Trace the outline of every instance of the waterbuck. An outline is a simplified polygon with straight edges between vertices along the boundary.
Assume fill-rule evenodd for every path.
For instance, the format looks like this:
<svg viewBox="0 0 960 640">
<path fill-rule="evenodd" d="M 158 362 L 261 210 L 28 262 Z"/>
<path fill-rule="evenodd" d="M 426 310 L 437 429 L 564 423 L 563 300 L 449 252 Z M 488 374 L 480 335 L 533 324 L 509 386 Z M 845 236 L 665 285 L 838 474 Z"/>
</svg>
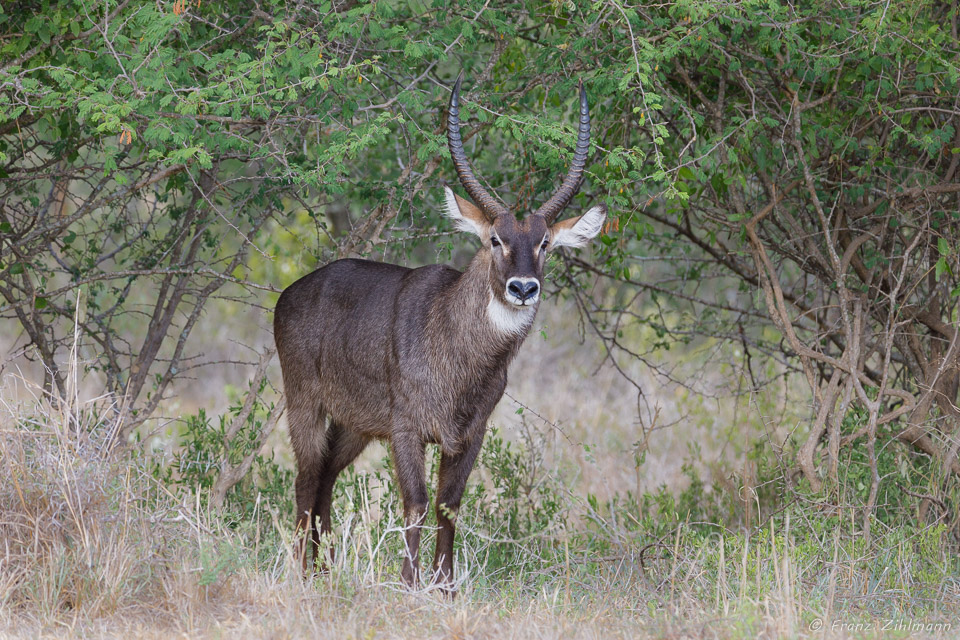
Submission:
<svg viewBox="0 0 960 640">
<path fill-rule="evenodd" d="M 305 571 L 315 563 L 320 535 L 330 532 L 332 491 L 338 474 L 375 438 L 389 442 L 404 507 L 406 552 L 401 575 L 407 586 L 418 586 L 420 530 L 428 507 L 424 445 L 438 444 L 441 451 L 436 507 L 438 531 L 432 579 L 448 591 L 453 585 L 453 548 L 456 515 L 466 483 L 483 440 L 489 417 L 505 391 L 508 367 L 532 325 L 538 307 L 546 253 L 555 247 L 582 247 L 599 233 L 606 216 L 606 205 L 595 206 L 580 217 L 554 222 L 580 187 L 588 152 L 590 130 L 587 97 L 581 82 L 579 92 L 579 136 L 570 170 L 556 193 L 534 213 L 520 221 L 480 185 L 467 160 L 460 136 L 459 105 L 462 72 L 454 85 L 449 104 L 448 143 L 454 167 L 472 203 L 445 187 L 445 212 L 458 229 L 476 234 L 483 244 L 463 273 L 443 264 L 413 269 L 358 259 L 337 260 L 296 281 L 281 294 L 275 312 L 274 329 L 287 400 L 289 432 L 299 471 L 295 483 L 298 534 Z"/>
</svg>

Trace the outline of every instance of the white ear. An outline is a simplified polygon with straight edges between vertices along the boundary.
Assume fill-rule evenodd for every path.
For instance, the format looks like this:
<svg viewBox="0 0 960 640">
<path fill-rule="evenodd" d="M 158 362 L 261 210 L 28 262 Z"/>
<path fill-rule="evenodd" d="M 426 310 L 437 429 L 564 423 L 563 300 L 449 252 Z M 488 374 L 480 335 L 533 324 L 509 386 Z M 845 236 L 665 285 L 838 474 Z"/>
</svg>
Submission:
<svg viewBox="0 0 960 640">
<path fill-rule="evenodd" d="M 444 214 L 454 222 L 455 227 L 459 230 L 472 233 L 483 239 L 489 232 L 489 226 L 479 208 L 455 194 L 449 187 L 444 186 L 445 198 Z"/>
<path fill-rule="evenodd" d="M 571 247 L 582 247 L 599 234 L 606 218 L 607 208 L 604 203 L 591 208 L 580 217 L 564 220 L 555 224 L 551 228 L 551 246 L 556 247 L 564 246 Z"/>
</svg>

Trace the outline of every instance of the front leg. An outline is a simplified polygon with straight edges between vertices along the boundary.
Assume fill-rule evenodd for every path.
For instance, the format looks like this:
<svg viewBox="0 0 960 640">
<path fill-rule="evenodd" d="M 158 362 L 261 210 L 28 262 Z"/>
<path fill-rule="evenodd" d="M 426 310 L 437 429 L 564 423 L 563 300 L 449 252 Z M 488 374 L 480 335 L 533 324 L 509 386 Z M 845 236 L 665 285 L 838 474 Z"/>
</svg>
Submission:
<svg viewBox="0 0 960 640">
<path fill-rule="evenodd" d="M 455 453 L 444 452 L 441 457 L 436 504 L 436 512 L 439 529 L 437 536 L 436 550 L 433 566 L 433 579 L 449 593 L 455 595 L 453 588 L 453 552 L 456 519 L 467 480 L 471 472 L 482 443 L 485 431 L 482 427 L 461 450 Z"/>
<path fill-rule="evenodd" d="M 415 588 L 419 587 L 419 552 L 421 528 L 425 518 L 428 502 L 425 472 L 425 444 L 415 433 L 403 432 L 394 435 L 391 440 L 393 458 L 403 503 L 405 532 L 404 530 L 405 554 L 401 575 L 404 582 L 408 587 Z"/>
</svg>

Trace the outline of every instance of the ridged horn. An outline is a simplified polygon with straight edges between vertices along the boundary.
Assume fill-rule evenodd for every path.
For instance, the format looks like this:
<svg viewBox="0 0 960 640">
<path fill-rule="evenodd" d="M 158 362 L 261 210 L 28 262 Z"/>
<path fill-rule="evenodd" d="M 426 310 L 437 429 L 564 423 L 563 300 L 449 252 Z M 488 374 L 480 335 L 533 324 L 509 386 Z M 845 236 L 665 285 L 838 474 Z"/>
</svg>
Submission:
<svg viewBox="0 0 960 640">
<path fill-rule="evenodd" d="M 544 217 L 548 224 L 552 223 L 563 209 L 567 206 L 579 189 L 582 182 L 590 143 L 590 128 L 589 107 L 586 92 L 581 78 L 579 85 L 580 116 L 579 123 L 579 132 L 572 164 L 566 177 L 554 195 L 537 210 L 536 214 Z"/>
<path fill-rule="evenodd" d="M 490 195 L 481 185 L 475 176 L 469 164 L 464 150 L 460 133 L 459 110 L 459 94 L 463 77 L 463 71 L 461 71 L 456 81 L 450 98 L 449 107 L 447 136 L 449 148 L 453 163 L 462 185 L 473 201 L 484 213 L 491 222 L 498 216 L 507 213 L 507 209 Z"/>
</svg>

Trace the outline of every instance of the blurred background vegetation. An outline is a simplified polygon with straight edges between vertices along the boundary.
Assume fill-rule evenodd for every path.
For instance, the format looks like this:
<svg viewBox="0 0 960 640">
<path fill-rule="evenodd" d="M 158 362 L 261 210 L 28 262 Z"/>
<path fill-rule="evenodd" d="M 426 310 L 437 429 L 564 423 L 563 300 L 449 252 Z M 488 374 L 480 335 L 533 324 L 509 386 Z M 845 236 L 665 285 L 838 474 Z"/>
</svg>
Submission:
<svg viewBox="0 0 960 640">
<path fill-rule="evenodd" d="M 49 575 L 88 576 L 92 552 L 35 574 L 37 527 L 53 518 L 64 531 L 43 544 L 69 560 L 89 524 L 56 498 L 66 475 L 47 468 L 58 455 L 95 456 L 70 468 L 87 478 L 91 497 L 104 486 L 167 506 L 171 522 L 191 521 L 183 504 L 213 505 L 242 554 L 196 550 L 204 589 L 270 558 L 285 541 L 293 488 L 269 324 L 278 291 L 309 271 L 337 257 L 357 256 L 414 266 L 441 261 L 463 267 L 472 255 L 471 239 L 454 234 L 440 214 L 442 183 L 457 184 L 443 135 L 450 86 L 461 68 L 466 75 L 462 114 L 467 152 L 487 187 L 524 214 L 553 192 L 575 147 L 575 87 L 582 78 L 590 96 L 594 143 L 584 185 L 566 215 L 604 200 L 611 220 L 593 251 L 558 253 L 548 264 L 547 300 L 516 364 L 471 489 L 463 554 L 477 598 L 565 585 L 568 607 L 572 579 L 641 616 L 693 604 L 707 616 L 749 610 L 747 629 L 795 632 L 814 615 L 829 619 L 842 605 L 877 612 L 934 611 L 958 604 L 960 313 L 960 50 L 956 2 L 675 2 L 652 5 L 609 1 L 150 2 L 5 2 L 0 8 L 0 317 L 5 417 L 1 458 L 9 477 L 32 479 L 1 490 L 9 550 L 0 601 L 62 612 L 91 589 L 106 603 L 103 582 L 50 584 Z M 355 533 L 398 549 L 396 498 L 379 448 L 339 482 L 337 515 L 345 546 Z M 340 580 L 363 585 L 398 557 L 371 547 L 342 555 Z M 120 498 L 95 502 L 105 514 L 119 508 Z M 132 467 L 147 488 L 122 481 Z"/>
</svg>

